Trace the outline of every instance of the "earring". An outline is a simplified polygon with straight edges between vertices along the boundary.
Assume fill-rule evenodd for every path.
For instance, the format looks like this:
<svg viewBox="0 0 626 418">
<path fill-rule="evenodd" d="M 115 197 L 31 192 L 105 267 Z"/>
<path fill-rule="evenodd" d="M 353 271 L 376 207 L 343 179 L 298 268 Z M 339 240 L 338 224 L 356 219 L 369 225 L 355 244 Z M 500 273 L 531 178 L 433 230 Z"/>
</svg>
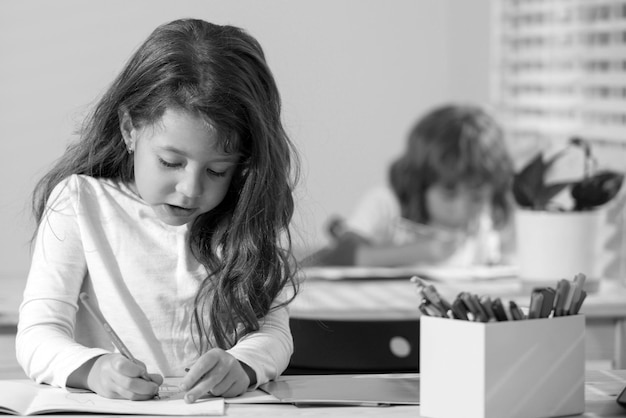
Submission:
<svg viewBox="0 0 626 418">
<path fill-rule="evenodd" d="M 132 154 L 134 152 L 134 148 L 133 148 L 132 144 L 127 144 L 127 150 L 128 154 Z"/>
</svg>

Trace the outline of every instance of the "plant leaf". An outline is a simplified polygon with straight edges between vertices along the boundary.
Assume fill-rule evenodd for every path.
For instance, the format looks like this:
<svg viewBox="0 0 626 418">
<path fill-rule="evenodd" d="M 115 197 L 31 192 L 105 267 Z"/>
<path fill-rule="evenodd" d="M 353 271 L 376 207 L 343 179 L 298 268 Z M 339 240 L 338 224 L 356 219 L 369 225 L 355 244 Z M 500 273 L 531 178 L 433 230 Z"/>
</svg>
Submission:
<svg viewBox="0 0 626 418">
<path fill-rule="evenodd" d="M 512 188 L 513 194 L 516 201 L 521 207 L 529 207 L 531 208 L 536 206 L 537 195 L 543 187 L 545 169 L 543 160 L 541 154 L 539 154 L 534 158 L 517 174 L 514 177 Z"/>
<path fill-rule="evenodd" d="M 624 175 L 613 171 L 606 170 L 598 172 L 575 185 L 571 190 L 571 194 L 575 202 L 575 206 L 574 210 L 580 211 L 603 205 L 613 199 L 618 193 L 622 186 Z"/>
<path fill-rule="evenodd" d="M 547 186 L 543 185 L 537 193 L 535 200 L 535 204 L 534 208 L 540 210 L 544 210 L 548 205 L 553 198 L 567 187 L 574 183 L 568 182 L 563 182 L 561 183 L 554 183 Z"/>
</svg>

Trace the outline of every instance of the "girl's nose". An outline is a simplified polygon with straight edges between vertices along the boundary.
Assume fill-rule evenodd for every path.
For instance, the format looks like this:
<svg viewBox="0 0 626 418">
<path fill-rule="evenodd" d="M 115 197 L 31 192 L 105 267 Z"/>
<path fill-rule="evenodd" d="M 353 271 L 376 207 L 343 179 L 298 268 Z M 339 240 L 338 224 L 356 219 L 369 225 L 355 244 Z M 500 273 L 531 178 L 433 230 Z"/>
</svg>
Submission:
<svg viewBox="0 0 626 418">
<path fill-rule="evenodd" d="M 185 172 L 183 176 L 177 184 L 177 191 L 187 197 L 192 198 L 200 196 L 203 192 L 203 182 L 201 176 L 196 173 L 189 172 Z"/>
</svg>

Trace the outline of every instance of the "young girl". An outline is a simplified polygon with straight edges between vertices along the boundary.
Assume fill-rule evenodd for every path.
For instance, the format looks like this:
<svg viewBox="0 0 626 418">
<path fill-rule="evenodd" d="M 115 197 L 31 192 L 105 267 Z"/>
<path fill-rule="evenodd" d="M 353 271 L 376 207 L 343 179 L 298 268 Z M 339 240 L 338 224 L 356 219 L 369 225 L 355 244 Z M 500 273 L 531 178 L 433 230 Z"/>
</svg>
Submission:
<svg viewBox="0 0 626 418">
<path fill-rule="evenodd" d="M 185 18 L 158 27 L 139 48 L 100 100 L 85 125 L 79 142 L 73 144 L 37 186 L 33 198 L 38 228 L 30 272 L 21 307 L 16 347 L 18 360 L 30 378 L 57 386 L 87 388 L 105 397 L 139 400 L 153 398 L 164 376 L 184 376 L 181 386 L 189 403 L 208 393 L 231 398 L 280 375 L 287 366 L 293 349 L 286 305 L 296 292 L 288 228 L 294 205 L 292 195 L 296 153 L 280 122 L 280 97 L 260 44 L 243 30 Z M 115 351 L 110 338 L 79 301 L 79 293 L 85 292 L 138 361 L 133 362 Z"/>
<path fill-rule="evenodd" d="M 462 265 L 498 263 L 503 261 L 502 239 L 508 226 L 511 209 L 510 187 L 513 176 L 513 166 L 505 145 L 500 127 L 485 111 L 475 106 L 451 105 L 438 108 L 425 115 L 410 132 L 405 153 L 391 165 L 389 175 L 390 186 L 374 189 L 364 196 L 352 215 L 337 230 L 342 231 L 335 248 L 323 256 L 327 259 L 340 259 L 343 250 L 343 264 L 390 266 L 421 264 L 443 264 Z"/>
</svg>

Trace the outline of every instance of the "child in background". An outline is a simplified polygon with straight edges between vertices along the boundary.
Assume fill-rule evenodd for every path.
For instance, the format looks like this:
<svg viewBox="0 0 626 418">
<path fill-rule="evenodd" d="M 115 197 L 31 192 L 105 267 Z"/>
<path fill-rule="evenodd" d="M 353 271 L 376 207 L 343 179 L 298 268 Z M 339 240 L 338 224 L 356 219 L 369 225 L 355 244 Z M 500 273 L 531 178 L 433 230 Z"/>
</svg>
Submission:
<svg viewBox="0 0 626 418">
<path fill-rule="evenodd" d="M 335 222 L 333 231 L 342 231 L 333 250 L 318 254 L 320 264 L 350 264 L 376 266 L 394 266 L 424 264 L 469 265 L 502 263 L 507 250 L 502 251 L 511 241 L 502 239 L 510 225 L 511 205 L 510 188 L 513 177 L 513 165 L 504 143 L 502 131 L 494 119 L 483 110 L 474 106 L 450 105 L 435 109 L 423 117 L 410 132 L 405 153 L 391 165 L 389 173 L 390 186 L 374 189 L 364 196 L 352 215 L 339 226 Z M 339 263 L 327 262 L 341 260 Z"/>
<path fill-rule="evenodd" d="M 181 386 L 189 403 L 206 394 L 233 397 L 280 375 L 287 367 L 293 348 L 286 305 L 296 292 L 288 226 L 294 209 L 292 193 L 297 155 L 280 122 L 280 96 L 260 44 L 246 32 L 233 26 L 219 26 L 201 20 L 181 19 L 157 27 L 135 53 L 98 103 L 84 127 L 79 141 L 70 146 L 48 174 L 39 181 L 32 199 L 38 226 L 31 266 L 20 312 L 16 348 L 18 360 L 28 376 L 40 383 L 89 389 L 104 397 L 140 400 L 154 397 L 165 376 L 184 376 Z M 108 336 L 79 301 L 79 293 L 85 292 L 139 362 L 135 363 L 115 351 Z"/>
</svg>

